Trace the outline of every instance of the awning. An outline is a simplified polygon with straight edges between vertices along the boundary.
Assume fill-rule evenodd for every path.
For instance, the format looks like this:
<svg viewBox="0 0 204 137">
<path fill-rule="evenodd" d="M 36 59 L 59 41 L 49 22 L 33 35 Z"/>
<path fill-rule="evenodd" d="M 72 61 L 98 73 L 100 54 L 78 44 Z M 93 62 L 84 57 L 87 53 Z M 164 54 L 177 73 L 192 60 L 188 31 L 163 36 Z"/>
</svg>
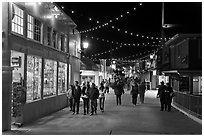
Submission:
<svg viewBox="0 0 204 137">
<path fill-rule="evenodd" d="M 81 59 L 81 63 L 80 70 L 91 70 L 98 71 L 99 69 L 95 63 L 90 59 L 83 57 Z"/>
<path fill-rule="evenodd" d="M 200 70 L 171 70 L 167 71 L 162 71 L 162 73 L 164 73 L 166 75 L 173 75 L 176 76 L 174 75 L 181 76 L 202 76 L 202 71 Z"/>
</svg>

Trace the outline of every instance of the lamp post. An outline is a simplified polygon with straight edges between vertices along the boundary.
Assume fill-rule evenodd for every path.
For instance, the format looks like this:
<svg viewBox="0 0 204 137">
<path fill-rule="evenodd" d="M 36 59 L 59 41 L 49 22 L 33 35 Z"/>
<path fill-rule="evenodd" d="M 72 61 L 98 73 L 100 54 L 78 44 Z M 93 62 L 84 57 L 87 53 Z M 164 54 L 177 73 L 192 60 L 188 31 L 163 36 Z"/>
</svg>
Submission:
<svg viewBox="0 0 204 137">
<path fill-rule="evenodd" d="M 83 42 L 83 48 L 86 49 L 88 48 L 89 44 L 88 42 Z"/>
</svg>

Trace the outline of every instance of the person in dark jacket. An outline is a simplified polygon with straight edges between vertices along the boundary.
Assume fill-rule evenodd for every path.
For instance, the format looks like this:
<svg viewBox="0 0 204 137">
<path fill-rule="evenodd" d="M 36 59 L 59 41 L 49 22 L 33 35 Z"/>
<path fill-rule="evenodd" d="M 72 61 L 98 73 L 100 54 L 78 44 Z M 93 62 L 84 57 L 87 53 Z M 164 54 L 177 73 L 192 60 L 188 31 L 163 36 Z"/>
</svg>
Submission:
<svg viewBox="0 0 204 137">
<path fill-rule="evenodd" d="M 166 99 L 166 108 L 168 111 L 169 113 L 171 110 L 171 105 L 172 99 L 174 95 L 173 90 L 169 83 L 166 83 L 166 89 L 165 93 Z"/>
<path fill-rule="evenodd" d="M 158 98 L 160 98 L 161 110 L 162 111 L 163 111 L 165 106 L 166 106 L 166 98 L 165 94 L 166 86 L 165 86 L 163 81 L 162 81 L 160 86 L 158 90 L 157 97 Z M 166 108 L 165 107 L 165 109 L 166 109 Z"/>
<path fill-rule="evenodd" d="M 81 89 L 79 85 L 78 81 L 75 81 L 75 88 L 73 94 L 74 101 L 73 106 L 73 114 L 75 114 L 75 107 L 77 107 L 77 111 L 76 114 L 79 114 L 79 109 L 80 101 L 81 93 Z"/>
<path fill-rule="evenodd" d="M 137 103 L 138 94 L 139 90 L 138 92 L 138 86 L 137 82 L 133 79 L 131 82 L 131 86 L 130 87 L 131 91 L 130 92 L 132 96 L 132 102 L 135 106 Z"/>
<path fill-rule="evenodd" d="M 140 101 L 142 105 L 144 102 L 145 91 L 146 89 L 145 82 L 141 82 L 141 84 L 139 86 L 139 91 Z"/>
<path fill-rule="evenodd" d="M 118 81 L 120 80 L 116 80 L 116 83 L 115 81 L 112 87 L 114 90 L 114 92 L 116 96 L 116 104 L 119 105 L 117 104 L 121 105 L 121 98 L 122 94 L 124 94 L 123 84 L 122 86 L 121 82 Z"/>
<path fill-rule="evenodd" d="M 82 91 L 81 95 L 82 93 L 83 104 L 84 110 L 84 114 L 85 116 L 87 112 L 88 115 L 89 111 L 89 102 L 88 93 L 87 95 L 89 88 L 90 90 L 90 85 L 88 81 L 87 84 L 83 83 Z"/>
<path fill-rule="evenodd" d="M 96 109 L 97 111 L 97 100 L 99 96 L 99 90 L 96 88 L 94 83 L 92 83 L 92 86 L 90 90 L 88 90 L 88 96 L 91 102 L 91 114 L 89 115 L 93 115 L 95 111 L 95 114 L 97 114 Z"/>
</svg>

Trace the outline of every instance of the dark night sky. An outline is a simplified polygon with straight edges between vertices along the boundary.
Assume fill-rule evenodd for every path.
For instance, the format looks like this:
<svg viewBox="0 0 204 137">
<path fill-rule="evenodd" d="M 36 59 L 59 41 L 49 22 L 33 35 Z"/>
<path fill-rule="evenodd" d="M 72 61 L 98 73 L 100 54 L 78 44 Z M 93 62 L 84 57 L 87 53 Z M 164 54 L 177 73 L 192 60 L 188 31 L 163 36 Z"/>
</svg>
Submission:
<svg viewBox="0 0 204 137">
<path fill-rule="evenodd" d="M 60 7 L 64 6 L 64 10 L 73 20 L 77 25 L 77 29 L 80 31 L 95 27 L 107 22 L 110 20 L 119 16 L 122 14 L 125 16 L 118 21 L 113 21 L 109 26 L 86 33 L 83 33 L 82 36 L 83 40 L 89 41 L 90 46 L 86 52 L 86 56 L 92 57 L 91 55 L 104 52 L 110 50 L 110 45 L 115 48 L 120 46 L 116 44 L 112 44 L 98 40 L 91 39 L 90 37 L 96 37 L 117 42 L 128 43 L 141 43 L 145 42 L 158 41 L 144 38 L 139 38 L 135 36 L 132 36 L 123 32 L 119 32 L 111 27 L 113 25 L 118 28 L 131 32 L 135 34 L 140 34 L 146 36 L 161 37 L 162 2 L 143 2 L 141 7 L 139 2 L 61 2 L 57 3 Z M 201 33 L 202 27 L 202 2 L 165 2 L 164 4 L 165 24 L 176 24 L 176 26 L 172 28 L 165 29 L 165 34 L 167 37 L 171 37 L 179 33 Z M 116 51 L 112 52 L 112 58 L 123 58 L 132 55 L 155 49 L 157 47 L 147 46 L 148 47 L 141 46 L 137 47 L 131 46 L 124 46 Z M 94 58 L 110 58 L 110 53 L 108 53 L 98 56 L 94 56 Z M 126 59 L 130 60 L 135 59 L 138 57 L 144 56 L 144 53 L 140 56 L 127 58 Z M 130 14 L 124 14 L 129 10 L 130 10 Z M 90 16 L 94 20 L 88 21 Z M 98 24 L 96 23 L 96 19 L 101 22 Z M 137 10 L 133 10 L 134 7 L 137 7 Z M 70 13 L 73 9 L 74 13 Z M 88 38 L 85 37 L 86 34 Z"/>
</svg>

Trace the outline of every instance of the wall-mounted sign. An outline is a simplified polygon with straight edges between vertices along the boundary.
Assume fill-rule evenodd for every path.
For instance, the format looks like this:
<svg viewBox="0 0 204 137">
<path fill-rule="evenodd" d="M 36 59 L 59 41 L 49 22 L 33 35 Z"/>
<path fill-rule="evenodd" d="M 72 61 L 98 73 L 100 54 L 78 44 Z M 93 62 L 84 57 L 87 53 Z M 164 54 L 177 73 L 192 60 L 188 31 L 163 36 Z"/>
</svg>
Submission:
<svg viewBox="0 0 204 137">
<path fill-rule="evenodd" d="M 17 57 L 12 57 L 11 60 L 11 67 L 21 67 L 21 56 Z"/>
</svg>

